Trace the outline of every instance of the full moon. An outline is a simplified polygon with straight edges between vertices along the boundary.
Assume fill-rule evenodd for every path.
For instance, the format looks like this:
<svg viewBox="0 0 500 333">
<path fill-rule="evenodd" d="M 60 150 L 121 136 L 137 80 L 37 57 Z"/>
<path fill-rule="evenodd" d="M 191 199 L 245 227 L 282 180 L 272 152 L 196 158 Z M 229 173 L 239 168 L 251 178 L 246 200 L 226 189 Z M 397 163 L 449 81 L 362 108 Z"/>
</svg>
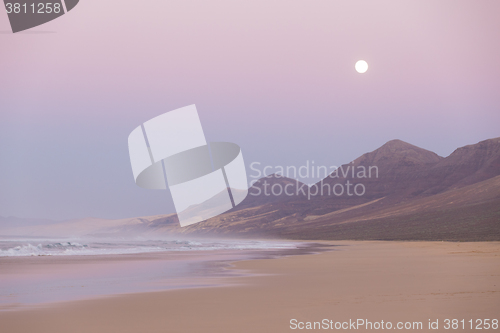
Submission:
<svg viewBox="0 0 500 333">
<path fill-rule="evenodd" d="M 358 73 L 365 73 L 367 71 L 368 67 L 368 66 L 367 62 L 363 60 L 356 61 L 355 68 Z"/>
</svg>

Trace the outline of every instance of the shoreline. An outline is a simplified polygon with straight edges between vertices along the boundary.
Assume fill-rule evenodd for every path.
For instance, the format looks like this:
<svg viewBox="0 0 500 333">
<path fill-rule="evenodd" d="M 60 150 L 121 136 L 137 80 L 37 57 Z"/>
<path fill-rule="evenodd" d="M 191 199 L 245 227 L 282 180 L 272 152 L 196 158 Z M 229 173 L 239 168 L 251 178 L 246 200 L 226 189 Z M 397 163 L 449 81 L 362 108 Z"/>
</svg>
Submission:
<svg viewBox="0 0 500 333">
<path fill-rule="evenodd" d="M 140 293 L 158 292 L 179 289 L 218 287 L 231 284 L 231 278 L 241 276 L 251 276 L 253 273 L 231 269 L 237 261 L 271 259 L 289 256 L 301 255 L 325 251 L 324 246 L 317 243 L 305 242 L 294 242 L 297 247 L 286 249 L 261 249 L 161 252 L 109 255 L 25 256 L 0 258 L 1 269 L 0 274 L 0 312 L 21 310 L 49 306 L 71 302 L 104 298 Z M 36 289 L 48 288 L 56 289 L 51 295 L 40 293 L 35 289 L 30 289 L 32 284 L 37 284 L 41 280 L 43 284 Z M 122 288 L 103 289 L 103 285 L 110 279 L 123 284 Z M 134 281 L 124 281 L 120 274 L 133 276 Z M 74 295 L 58 293 L 58 289 L 65 289 Z M 100 280 L 103 282 L 90 284 L 85 280 Z M 19 286 L 18 279 L 27 281 Z M 144 270 L 144 274 L 137 274 L 138 269 Z M 35 275 L 32 280 L 28 275 Z"/>
<path fill-rule="evenodd" d="M 229 277 L 230 283 L 214 288 L 178 289 L 165 291 L 125 294 L 102 298 L 76 301 L 20 311 L 0 312 L 0 321 L 7 332 L 24 332 L 35 329 L 39 332 L 90 332 L 290 332 L 290 319 L 305 323 L 327 319 L 343 321 L 363 318 L 375 321 L 419 321 L 426 325 L 429 319 L 441 322 L 438 331 L 448 331 L 442 327 L 444 319 L 497 319 L 500 306 L 500 242 L 461 243 L 434 242 L 337 241 L 333 242 L 314 242 L 328 246 L 341 245 L 336 250 L 266 259 L 244 259 L 233 262 L 226 270 L 251 273 Z"/>
</svg>

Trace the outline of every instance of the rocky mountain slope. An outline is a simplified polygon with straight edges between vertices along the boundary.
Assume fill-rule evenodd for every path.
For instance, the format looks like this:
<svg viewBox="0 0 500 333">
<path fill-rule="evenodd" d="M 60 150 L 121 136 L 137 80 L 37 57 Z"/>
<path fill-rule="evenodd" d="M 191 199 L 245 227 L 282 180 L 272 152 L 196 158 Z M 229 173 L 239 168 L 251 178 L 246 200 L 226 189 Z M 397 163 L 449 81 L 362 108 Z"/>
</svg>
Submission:
<svg viewBox="0 0 500 333">
<path fill-rule="evenodd" d="M 169 217 L 157 227 L 176 233 L 206 235 L 214 233 L 224 235 L 234 234 L 242 236 L 279 237 L 309 239 L 451 239 L 459 240 L 500 239 L 500 159 L 500 137 L 460 148 L 444 159 L 434 153 L 399 140 L 391 140 L 375 151 L 365 154 L 348 164 L 341 166 L 342 170 L 315 185 L 319 186 L 362 182 L 366 189 L 365 195 L 320 195 L 309 198 L 303 195 L 274 197 L 250 196 L 236 209 L 204 222 L 181 229 L 175 226 L 175 214 Z M 378 177 L 357 178 L 359 169 L 372 167 L 378 167 Z M 298 183 L 294 180 L 270 176 L 256 184 L 261 187 L 264 180 L 270 184 L 281 183 Z"/>
</svg>

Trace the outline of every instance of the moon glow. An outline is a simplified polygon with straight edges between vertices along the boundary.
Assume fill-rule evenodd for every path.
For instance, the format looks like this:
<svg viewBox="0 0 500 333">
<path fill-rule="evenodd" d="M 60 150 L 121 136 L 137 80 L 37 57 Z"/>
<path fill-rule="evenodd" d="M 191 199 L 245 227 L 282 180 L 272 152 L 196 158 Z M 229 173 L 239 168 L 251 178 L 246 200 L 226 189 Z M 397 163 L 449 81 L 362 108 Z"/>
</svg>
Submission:
<svg viewBox="0 0 500 333">
<path fill-rule="evenodd" d="M 356 71 L 361 74 L 366 72 L 368 68 L 368 66 L 367 62 L 363 60 L 360 60 L 356 62 L 355 67 Z"/>
</svg>

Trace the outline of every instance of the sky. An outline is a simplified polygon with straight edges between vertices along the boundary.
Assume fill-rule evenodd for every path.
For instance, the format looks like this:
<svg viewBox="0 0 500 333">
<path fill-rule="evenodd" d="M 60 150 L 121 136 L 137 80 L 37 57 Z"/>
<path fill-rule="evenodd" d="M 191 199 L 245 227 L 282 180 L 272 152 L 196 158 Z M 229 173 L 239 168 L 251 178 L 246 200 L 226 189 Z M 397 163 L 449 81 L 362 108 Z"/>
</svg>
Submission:
<svg viewBox="0 0 500 333">
<path fill-rule="evenodd" d="M 82 0 L 72 11 L 53 21 L 24 32 L 12 34 L 5 10 L 0 9 L 0 215 L 61 220 L 87 217 L 120 218 L 171 213 L 175 211 L 168 191 L 142 189 L 134 184 L 126 141 L 131 131 L 143 122 L 168 111 L 196 103 L 207 141 L 226 141 L 240 144 L 249 177 L 256 174 L 247 167 L 255 161 L 262 166 L 302 166 L 308 161 L 327 166 L 344 164 L 392 139 L 400 139 L 445 157 L 461 146 L 500 136 L 500 1 L 337 1 L 333 0 L 175 1 L 140 2 L 128 0 Z M 355 72 L 354 65 L 360 59 L 366 60 L 370 68 L 363 75 Z M 317 178 L 300 180 L 313 184 Z"/>
</svg>

